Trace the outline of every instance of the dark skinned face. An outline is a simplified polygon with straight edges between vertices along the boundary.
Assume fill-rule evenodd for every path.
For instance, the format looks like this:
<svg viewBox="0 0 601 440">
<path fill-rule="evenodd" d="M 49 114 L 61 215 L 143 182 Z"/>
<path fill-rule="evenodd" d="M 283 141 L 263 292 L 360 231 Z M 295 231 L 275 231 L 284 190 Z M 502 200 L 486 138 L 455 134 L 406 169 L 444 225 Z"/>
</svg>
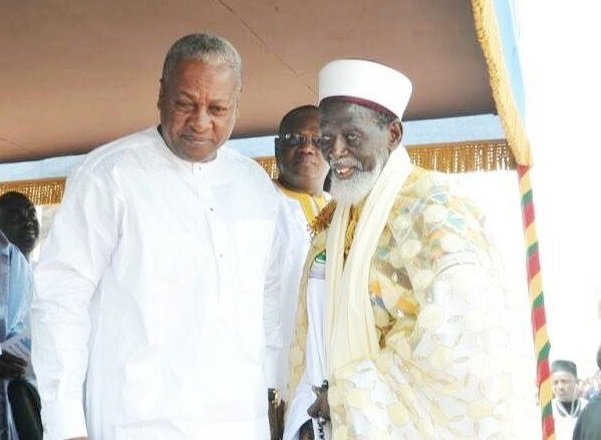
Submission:
<svg viewBox="0 0 601 440">
<path fill-rule="evenodd" d="M 195 162 L 205 162 L 213 160 L 219 147 L 230 137 L 237 116 L 240 91 L 239 79 L 235 71 L 227 66 L 215 66 L 199 61 L 180 61 L 171 76 L 166 82 L 162 80 L 157 106 L 160 111 L 161 134 L 166 144 L 175 155 L 185 160 Z"/>
<path fill-rule="evenodd" d="M 0 204 L 0 228 L 8 240 L 18 247 L 27 258 L 35 246 L 39 235 L 39 224 L 36 211 L 34 205 L 25 199 L 10 199 L 12 200 Z"/>
<path fill-rule="evenodd" d="M 552 385 L 552 390 L 554 394 L 557 399 L 563 402 L 571 402 L 575 400 L 575 390 L 577 382 L 576 378 L 570 373 L 563 371 L 558 371 L 553 373 L 551 377 Z"/>
<path fill-rule="evenodd" d="M 333 177 L 339 180 L 347 180 L 359 173 L 372 171 L 376 166 L 379 157 L 387 157 L 398 144 L 401 134 L 400 124 L 390 124 L 384 127 L 377 123 L 376 113 L 372 110 L 359 105 L 340 101 L 327 101 L 320 106 L 321 151 L 332 169 Z"/>
<path fill-rule="evenodd" d="M 302 112 L 283 127 L 275 141 L 275 149 L 279 172 L 279 179 L 285 186 L 297 191 L 309 193 L 321 192 L 326 175 L 328 171 L 328 166 L 319 149 L 313 140 L 319 137 L 319 115 L 318 110 Z M 291 139 L 287 140 L 284 135 L 290 135 Z"/>
</svg>

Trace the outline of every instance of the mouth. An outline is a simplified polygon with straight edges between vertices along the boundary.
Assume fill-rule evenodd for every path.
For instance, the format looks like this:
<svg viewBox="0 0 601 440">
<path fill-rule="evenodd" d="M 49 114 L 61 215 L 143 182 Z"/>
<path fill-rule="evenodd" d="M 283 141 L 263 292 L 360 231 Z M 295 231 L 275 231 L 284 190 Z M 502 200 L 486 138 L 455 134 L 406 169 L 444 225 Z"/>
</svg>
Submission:
<svg viewBox="0 0 601 440">
<path fill-rule="evenodd" d="M 334 168 L 332 169 L 335 176 L 339 179 L 344 180 L 349 178 L 354 174 L 357 172 L 357 168 L 353 167 L 343 167 L 341 168 Z"/>
<path fill-rule="evenodd" d="M 212 143 L 212 140 L 208 138 L 203 138 L 192 136 L 182 136 L 182 139 L 188 144 L 200 146 L 203 146 Z"/>
<path fill-rule="evenodd" d="M 301 156 L 297 157 L 294 161 L 295 164 L 302 166 L 314 166 L 318 165 L 318 163 L 313 156 Z"/>
<path fill-rule="evenodd" d="M 348 161 L 344 162 L 331 163 L 330 166 L 334 177 L 340 180 L 344 180 L 350 178 L 356 174 L 363 171 L 362 163 L 358 162 L 351 162 Z"/>
<path fill-rule="evenodd" d="M 353 160 L 345 159 L 334 161 L 330 162 L 330 167 L 332 171 L 333 176 L 338 179 L 343 180 L 350 178 L 357 173 L 363 171 L 363 167 L 361 162 Z"/>
<path fill-rule="evenodd" d="M 20 237 L 25 240 L 30 241 L 35 241 L 35 240 L 37 236 L 37 231 L 33 230 L 25 230 L 21 232 Z"/>
</svg>

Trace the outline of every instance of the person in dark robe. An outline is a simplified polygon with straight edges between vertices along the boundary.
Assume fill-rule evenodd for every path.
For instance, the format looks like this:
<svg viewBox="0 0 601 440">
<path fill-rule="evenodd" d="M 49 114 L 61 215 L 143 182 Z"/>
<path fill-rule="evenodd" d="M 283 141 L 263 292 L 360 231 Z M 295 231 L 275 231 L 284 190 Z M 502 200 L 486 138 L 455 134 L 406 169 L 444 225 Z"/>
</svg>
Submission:
<svg viewBox="0 0 601 440">
<path fill-rule="evenodd" d="M 597 394 L 591 398 L 586 406 L 578 417 L 574 430 L 572 440 L 601 440 L 601 394 Z M 601 346 L 600 344 L 597 354 L 596 360 L 598 368 L 601 370 Z"/>
</svg>

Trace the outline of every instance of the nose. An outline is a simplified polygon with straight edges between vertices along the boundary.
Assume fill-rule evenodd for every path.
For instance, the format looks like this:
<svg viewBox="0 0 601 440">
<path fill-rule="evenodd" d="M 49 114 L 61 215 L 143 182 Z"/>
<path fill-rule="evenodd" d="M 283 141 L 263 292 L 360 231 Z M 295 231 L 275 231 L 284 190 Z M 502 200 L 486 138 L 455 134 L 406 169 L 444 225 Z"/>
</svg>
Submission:
<svg viewBox="0 0 601 440">
<path fill-rule="evenodd" d="M 327 157 L 333 159 L 337 159 L 346 156 L 347 152 L 346 144 L 341 136 L 336 136 L 332 143 L 331 147 L 327 153 Z"/>
<path fill-rule="evenodd" d="M 208 112 L 206 107 L 198 106 L 194 111 L 189 118 L 190 125 L 198 131 L 202 131 L 210 126 L 210 116 Z"/>
<path fill-rule="evenodd" d="M 309 137 L 308 137 L 305 142 L 303 142 L 300 146 L 299 151 L 304 154 L 315 154 L 318 150 L 319 152 L 319 147 L 315 142 L 314 144 L 313 138 Z"/>
</svg>

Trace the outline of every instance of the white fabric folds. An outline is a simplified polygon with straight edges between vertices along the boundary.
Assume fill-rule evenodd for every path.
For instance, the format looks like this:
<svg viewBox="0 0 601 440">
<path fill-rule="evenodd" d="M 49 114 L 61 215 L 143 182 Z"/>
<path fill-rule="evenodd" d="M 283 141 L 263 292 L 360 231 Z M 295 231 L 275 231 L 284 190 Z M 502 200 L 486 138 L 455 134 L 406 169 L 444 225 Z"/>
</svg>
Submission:
<svg viewBox="0 0 601 440">
<path fill-rule="evenodd" d="M 379 347 L 375 323 L 369 295 L 367 295 L 370 263 L 394 201 L 401 187 L 413 168 L 405 148 L 400 144 L 392 153 L 374 187 L 367 198 L 355 232 L 354 239 L 346 263 L 344 261 L 344 250 L 346 230 L 349 218 L 350 205 L 338 205 L 331 222 L 326 246 L 326 280 L 327 290 L 325 335 L 327 339 L 326 360 L 329 378 L 339 368 L 357 360 L 375 355 L 379 352 Z"/>
</svg>

